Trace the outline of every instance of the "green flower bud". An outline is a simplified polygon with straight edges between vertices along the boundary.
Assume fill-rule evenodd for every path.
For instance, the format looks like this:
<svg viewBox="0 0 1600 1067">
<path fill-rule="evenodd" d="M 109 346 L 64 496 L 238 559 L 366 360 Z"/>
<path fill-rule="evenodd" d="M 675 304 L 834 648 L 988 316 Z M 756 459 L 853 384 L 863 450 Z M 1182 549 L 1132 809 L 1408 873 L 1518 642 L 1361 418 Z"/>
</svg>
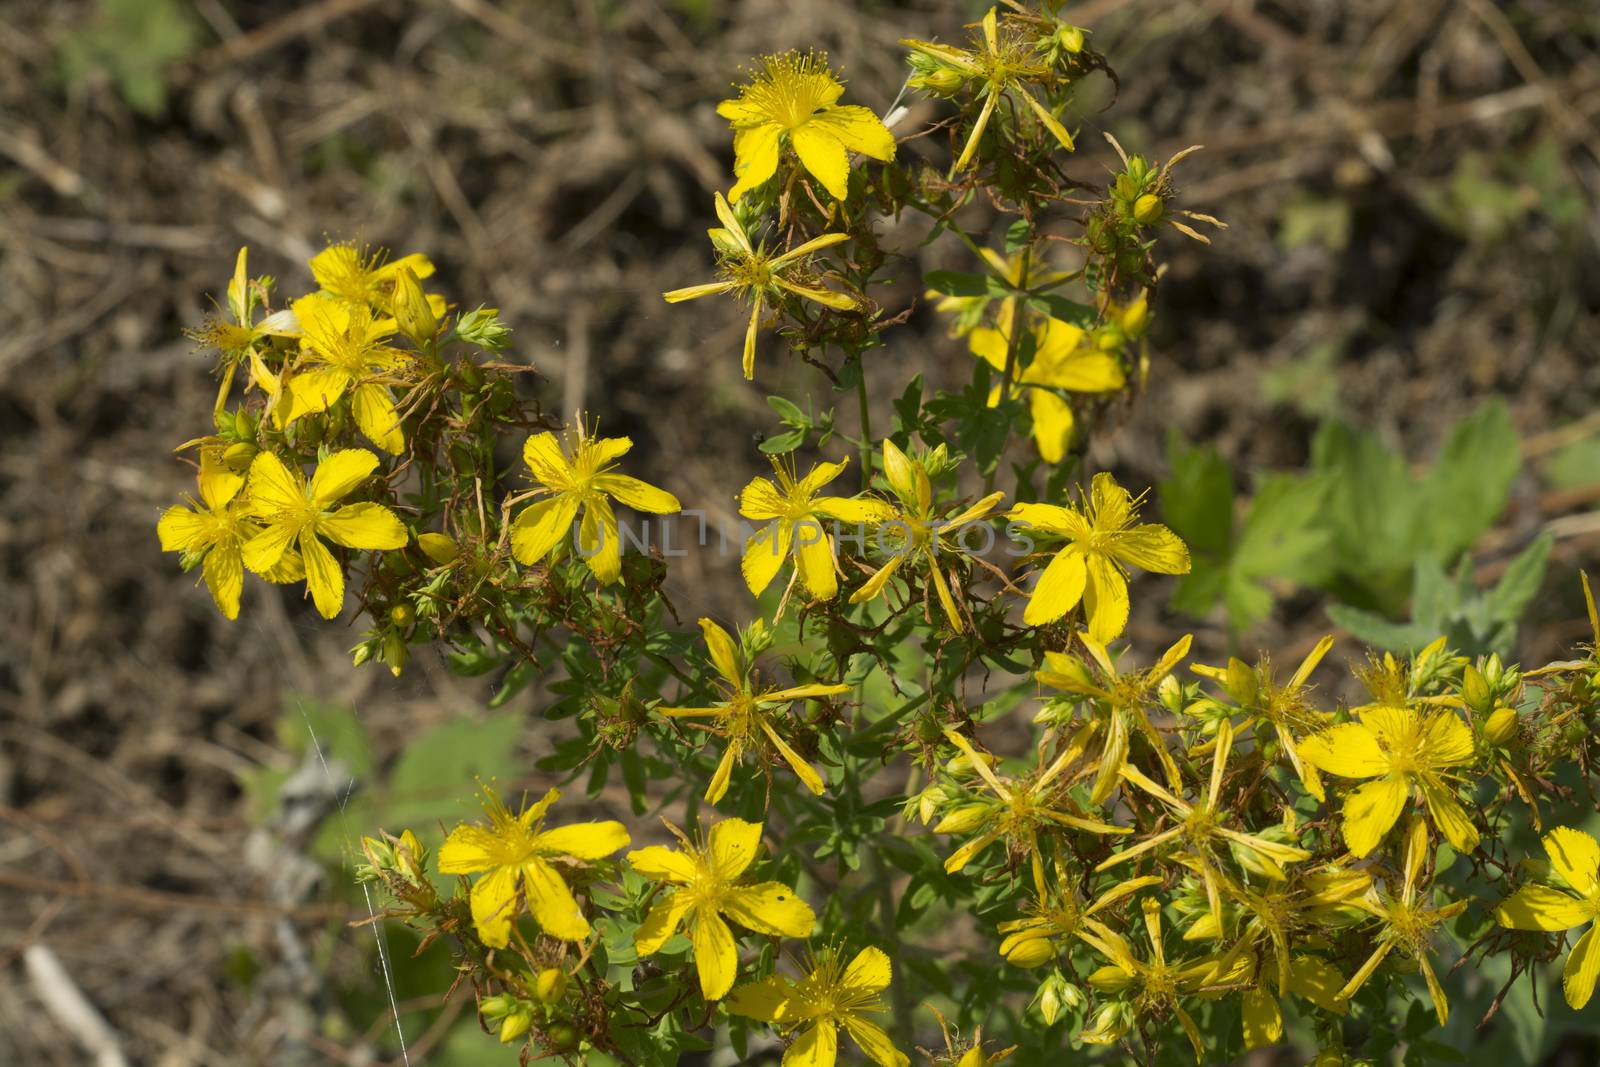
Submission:
<svg viewBox="0 0 1600 1067">
<path fill-rule="evenodd" d="M 1481 714 L 1487 712 L 1493 700 L 1493 693 L 1484 673 L 1475 666 L 1470 664 L 1464 670 L 1461 691 L 1462 698 L 1470 709 Z"/>
<path fill-rule="evenodd" d="M 1056 37 L 1062 49 L 1069 54 L 1077 54 L 1082 51 L 1085 41 L 1085 31 L 1080 27 L 1068 25 L 1061 25 L 1056 32 Z"/>
<path fill-rule="evenodd" d="M 1508 744 L 1518 735 L 1519 721 L 1515 708 L 1502 705 L 1490 714 L 1483 727 L 1483 735 L 1490 744 L 1497 746 L 1503 746 Z"/>
<path fill-rule="evenodd" d="M 947 813 L 933 828 L 934 833 L 964 834 L 970 832 L 982 823 L 990 812 L 990 805 L 980 802 L 972 802 L 958 806 Z"/>
<path fill-rule="evenodd" d="M 465 341 L 491 351 L 499 351 L 507 346 L 511 330 L 498 319 L 498 309 L 481 307 L 462 316 L 456 327 L 456 334 Z M 468 362 L 463 360 L 463 366 Z"/>
<path fill-rule="evenodd" d="M 1013 945 L 1005 955 L 1007 962 L 1015 966 L 1027 969 L 1039 967 L 1055 959 L 1057 955 L 1057 949 L 1049 938 L 1028 938 Z"/>
<path fill-rule="evenodd" d="M 1153 193 L 1145 193 L 1134 201 L 1132 214 L 1136 221 L 1143 225 L 1151 225 L 1160 221 L 1164 213 L 1164 204 L 1161 197 Z"/>
<path fill-rule="evenodd" d="M 402 333 L 420 346 L 431 342 L 438 336 L 439 326 L 437 318 L 417 276 L 410 267 L 401 267 L 397 275 L 393 298 L 394 317 Z"/>
<path fill-rule="evenodd" d="M 227 447 L 224 451 L 222 456 L 223 464 L 231 471 L 242 474 L 246 472 L 258 451 L 254 444 L 246 442 L 238 442 Z"/>
<path fill-rule="evenodd" d="M 546 968 L 539 973 L 535 980 L 535 993 L 540 1002 L 546 1005 L 552 1005 L 562 1000 L 567 984 L 567 975 L 560 968 Z"/>
<path fill-rule="evenodd" d="M 436 532 L 429 532 L 418 535 L 417 540 L 418 546 L 430 560 L 439 565 L 447 565 L 459 558 L 460 550 L 456 542 L 447 535 Z"/>
</svg>

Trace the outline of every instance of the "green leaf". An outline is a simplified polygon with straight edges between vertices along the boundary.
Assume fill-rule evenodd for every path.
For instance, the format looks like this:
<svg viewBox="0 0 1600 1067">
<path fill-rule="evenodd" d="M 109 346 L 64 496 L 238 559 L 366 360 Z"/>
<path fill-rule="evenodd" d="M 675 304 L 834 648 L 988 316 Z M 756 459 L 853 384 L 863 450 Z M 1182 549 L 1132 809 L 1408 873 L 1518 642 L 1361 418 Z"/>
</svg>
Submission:
<svg viewBox="0 0 1600 1067">
<path fill-rule="evenodd" d="M 1346 630 L 1359 641 L 1376 649 L 1400 652 L 1421 649 L 1438 634 L 1427 634 L 1414 625 L 1395 623 L 1375 613 L 1343 604 L 1328 605 L 1327 612 L 1334 623 Z"/>
<path fill-rule="evenodd" d="M 1163 521 L 1186 542 L 1192 552 L 1221 556 L 1230 550 L 1233 532 L 1234 486 L 1232 468 L 1215 448 L 1209 445 L 1188 446 L 1175 431 L 1169 434 L 1167 444 L 1169 475 L 1158 484 L 1157 491 Z"/>
<path fill-rule="evenodd" d="M 1002 287 L 998 292 L 991 287 L 1001 285 L 998 279 L 992 279 L 987 276 L 951 271 L 935 270 L 924 273 L 923 282 L 932 290 L 943 295 L 970 298 L 979 298 L 1007 295 Z"/>
<path fill-rule="evenodd" d="M 797 427 L 806 427 L 810 425 L 810 420 L 793 402 L 781 396 L 774 395 L 766 397 L 766 402 L 780 417 L 787 424 Z"/>
<path fill-rule="evenodd" d="M 521 714 L 505 713 L 478 719 L 458 719 L 416 736 L 406 747 L 389 776 L 377 814 L 383 826 L 393 832 L 408 826 L 421 833 L 439 821 L 472 817 L 474 811 L 469 796 L 473 780 L 513 779 L 520 765 L 514 745 L 522 723 Z"/>
<path fill-rule="evenodd" d="M 1520 465 L 1518 440 L 1504 403 L 1494 399 L 1460 422 L 1452 430 L 1433 467 L 1420 489 L 1419 500 L 1429 521 L 1417 524 L 1423 544 L 1446 562 L 1471 545 L 1492 524 L 1504 508 Z"/>
<path fill-rule="evenodd" d="M 1537 593 L 1542 583 L 1554 538 L 1545 532 L 1513 559 L 1494 588 L 1486 594 L 1490 617 L 1499 622 L 1514 622 L 1520 620 L 1528 604 Z"/>
<path fill-rule="evenodd" d="M 1054 293 L 1045 293 L 1028 297 L 1024 302 L 1030 307 L 1040 311 L 1051 317 L 1085 329 L 1093 326 L 1098 316 L 1094 308 L 1088 305 L 1066 298 Z"/>
<path fill-rule="evenodd" d="M 784 454 L 794 451 L 804 442 L 806 434 L 804 430 L 792 430 L 765 438 L 759 445 L 760 451 L 767 454 Z"/>
</svg>

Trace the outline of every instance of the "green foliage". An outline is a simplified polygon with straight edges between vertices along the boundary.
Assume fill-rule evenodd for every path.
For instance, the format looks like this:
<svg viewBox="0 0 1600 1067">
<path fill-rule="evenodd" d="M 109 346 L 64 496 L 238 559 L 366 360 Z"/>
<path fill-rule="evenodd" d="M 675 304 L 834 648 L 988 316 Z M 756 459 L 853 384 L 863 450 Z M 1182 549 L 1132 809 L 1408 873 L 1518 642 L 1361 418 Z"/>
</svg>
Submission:
<svg viewBox="0 0 1600 1067">
<path fill-rule="evenodd" d="M 201 43 L 200 31 L 187 5 L 180 0 L 97 0 L 94 17 L 62 43 L 57 58 L 64 82 L 75 87 L 96 72 L 109 78 L 127 105 L 149 117 L 165 112 L 167 101 L 166 74 L 171 65 L 188 57 Z"/>
<path fill-rule="evenodd" d="M 1236 504 L 1232 466 L 1210 446 L 1189 447 L 1175 436 L 1168 441 L 1169 476 L 1158 486 L 1164 516 L 1191 547 L 1195 566 L 1174 591 L 1173 608 L 1198 617 L 1222 601 L 1234 632 L 1240 632 L 1272 612 L 1275 587 L 1298 586 L 1320 589 L 1343 601 L 1334 621 L 1361 627 L 1356 635 L 1383 648 L 1415 648 L 1446 632 L 1465 649 L 1507 649 L 1517 619 L 1542 577 L 1546 552 L 1532 545 L 1506 574 L 1511 584 L 1502 594 L 1445 594 L 1471 579 L 1467 568 L 1454 586 L 1443 578 L 1445 571 L 1491 526 L 1503 509 L 1520 465 L 1518 442 L 1504 404 L 1494 400 L 1453 426 L 1433 464 L 1420 476 L 1376 434 L 1330 419 L 1316 433 L 1308 471 L 1268 475 L 1247 504 Z M 1391 622 L 1414 596 L 1417 602 L 1410 627 Z"/>
</svg>

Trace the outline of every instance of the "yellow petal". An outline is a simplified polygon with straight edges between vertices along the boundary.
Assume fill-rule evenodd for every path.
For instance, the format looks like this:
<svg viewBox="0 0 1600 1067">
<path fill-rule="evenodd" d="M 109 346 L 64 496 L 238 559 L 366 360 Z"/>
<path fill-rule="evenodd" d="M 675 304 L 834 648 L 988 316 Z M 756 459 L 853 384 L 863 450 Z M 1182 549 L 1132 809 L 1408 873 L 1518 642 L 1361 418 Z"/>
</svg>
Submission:
<svg viewBox="0 0 1600 1067">
<path fill-rule="evenodd" d="M 588 937 L 591 929 L 567 885 L 553 868 L 537 857 L 530 857 L 520 867 L 529 908 L 542 929 L 552 937 L 572 941 L 580 941 Z"/>
<path fill-rule="evenodd" d="M 301 532 L 299 536 L 299 547 L 306 573 L 306 582 L 317 610 L 326 619 L 336 618 L 342 608 L 344 592 L 344 579 L 342 570 L 330 551 L 325 547 L 310 529 Z"/>
<path fill-rule="evenodd" d="M 844 991 L 859 995 L 875 994 L 887 988 L 892 979 L 892 969 L 889 957 L 881 950 L 875 947 L 867 947 L 860 951 L 847 967 L 841 979 L 841 986 Z"/>
<path fill-rule="evenodd" d="M 284 425 L 289 425 L 306 415 L 323 412 L 340 398 L 349 387 L 353 380 L 349 372 L 339 367 L 322 367 L 314 370 L 298 373 L 288 381 L 287 386 L 290 400 L 287 412 L 283 419 Z"/>
<path fill-rule="evenodd" d="M 1184 542 L 1167 527 L 1157 524 L 1144 524 L 1125 531 L 1115 538 L 1111 551 L 1121 561 L 1155 573 L 1172 574 L 1188 574 L 1191 567 L 1190 555 Z"/>
<path fill-rule="evenodd" d="M 697 870 L 694 860 L 686 854 L 671 848 L 660 846 L 649 846 L 631 851 L 625 857 L 634 870 L 646 878 L 683 884 L 694 880 Z"/>
<path fill-rule="evenodd" d="M 849 151 L 858 152 L 884 162 L 894 159 L 896 147 L 894 135 L 871 109 L 857 105 L 840 105 L 822 111 L 812 116 L 808 125 L 820 127 L 835 138 Z"/>
<path fill-rule="evenodd" d="M 790 550 L 792 542 L 792 523 L 784 518 L 770 523 L 747 540 L 743 552 L 741 563 L 742 574 L 752 594 L 759 596 L 771 582 L 781 568 Z"/>
<path fill-rule="evenodd" d="M 242 563 L 252 572 L 265 575 L 281 565 L 282 560 L 290 553 L 289 548 L 299 531 L 295 524 L 286 522 L 269 525 L 242 545 Z"/>
<path fill-rule="evenodd" d="M 666 292 L 662 294 L 664 300 L 669 303 L 675 303 L 711 295 L 726 293 L 738 287 L 738 282 L 725 281 L 695 285 Z"/>
<path fill-rule="evenodd" d="M 708 803 L 715 804 L 720 802 L 727 792 L 733 767 L 738 760 L 741 749 L 737 742 L 731 742 L 724 752 L 705 793 L 704 798 Z"/>
<path fill-rule="evenodd" d="M 1600 972 L 1600 941 L 1597 937 L 1595 927 L 1591 926 L 1578 941 L 1569 954 L 1563 970 L 1563 990 L 1568 1004 L 1575 1010 L 1584 1009 L 1591 998 Z"/>
<path fill-rule="evenodd" d="M 979 327 L 970 333 L 968 339 L 969 348 L 973 354 L 989 363 L 995 370 L 1003 372 L 1008 352 L 1008 341 L 1006 335 L 991 327 Z"/>
<path fill-rule="evenodd" d="M 835 200 L 842 201 L 847 198 L 849 166 L 845 147 L 832 132 L 813 123 L 808 123 L 790 132 L 791 143 L 805 168 L 817 179 Z"/>
<path fill-rule="evenodd" d="M 709 1001 L 720 999 L 728 993 L 737 974 L 738 964 L 737 946 L 726 923 L 710 907 L 702 906 L 694 911 L 691 938 L 702 995 Z"/>
<path fill-rule="evenodd" d="M 1070 509 L 1048 504 L 1019 503 L 1007 515 L 1023 527 L 1035 527 L 1042 530 L 1079 539 L 1087 538 L 1092 531 L 1081 515 Z"/>
<path fill-rule="evenodd" d="M 237 541 L 219 544 L 206 554 L 203 564 L 202 571 L 207 586 L 218 609 L 229 619 L 237 619 L 242 589 L 243 575 L 240 547 Z"/>
<path fill-rule="evenodd" d="M 713 664 L 722 677 L 737 686 L 743 682 L 740 656 L 738 646 L 729 633 L 712 620 L 704 617 L 698 621 Z"/>
<path fill-rule="evenodd" d="M 353 394 L 353 415 L 362 432 L 380 448 L 391 454 L 399 454 L 405 450 L 405 441 L 400 426 L 400 419 L 389 391 L 385 386 L 369 382 L 357 387 Z"/>
<path fill-rule="evenodd" d="M 571 476 L 571 467 L 562 450 L 559 441 L 553 433 L 547 431 L 532 435 L 524 442 L 523 457 L 534 478 L 549 488 L 560 490 L 565 487 Z"/>
<path fill-rule="evenodd" d="M 671 494 L 634 477 L 618 474 L 602 474 L 594 478 L 595 487 L 610 495 L 621 503 L 636 510 L 651 513 L 671 513 L 681 510 L 681 503 Z"/>
<path fill-rule="evenodd" d="M 601 821 L 573 824 L 546 830 L 535 836 L 532 845 L 541 855 L 568 856 L 578 859 L 592 861 L 602 859 L 627 846 L 630 842 L 628 831 L 619 821 Z"/>
<path fill-rule="evenodd" d="M 1470 820 L 1451 788 L 1430 775 L 1423 775 L 1419 782 L 1424 800 L 1435 824 L 1456 851 L 1469 854 L 1476 849 L 1480 838 L 1479 832 Z"/>
<path fill-rule="evenodd" d="M 887 521 L 895 517 L 896 511 L 888 502 L 871 497 L 845 498 L 844 497 L 817 497 L 812 504 L 814 515 L 848 523 L 877 523 Z"/>
<path fill-rule="evenodd" d="M 739 498 L 739 512 L 741 516 L 755 520 L 768 520 L 779 518 L 787 513 L 787 503 L 774 484 L 770 479 L 758 477 L 748 483 L 741 492 Z"/>
<path fill-rule="evenodd" d="M 904 561 L 909 557 L 903 553 L 894 556 L 888 561 L 865 583 L 850 596 L 849 603 L 856 604 L 870 601 L 879 595 L 889 580 Z"/>
<path fill-rule="evenodd" d="M 1088 579 L 1083 596 L 1088 636 L 1102 645 L 1108 643 L 1122 633 L 1126 625 L 1130 608 L 1129 596 L 1126 581 L 1114 562 L 1100 552 L 1090 552 L 1086 557 Z"/>
<path fill-rule="evenodd" d="M 809 498 L 815 495 L 820 489 L 834 480 L 848 467 L 849 461 L 848 457 L 838 462 L 828 462 L 817 464 L 796 484 L 795 495 L 804 498 Z"/>
<path fill-rule="evenodd" d="M 692 905 L 694 901 L 692 894 L 682 891 L 669 892 L 652 907 L 635 933 L 635 950 L 640 957 L 649 956 L 659 951 L 675 934 L 685 913 Z"/>
<path fill-rule="evenodd" d="M 859 301 L 853 296 L 816 286 L 807 286 L 793 282 L 782 276 L 774 276 L 773 280 L 780 288 L 833 309 L 843 311 L 853 310 L 860 306 Z"/>
<path fill-rule="evenodd" d="M 907 1067 L 910 1059 L 894 1046 L 889 1036 L 879 1025 L 852 1012 L 845 1015 L 843 1021 L 845 1029 L 852 1039 L 870 1059 L 881 1067 Z"/>
<path fill-rule="evenodd" d="M 1429 767 L 1444 768 L 1471 762 L 1475 753 L 1475 745 L 1471 729 L 1453 709 L 1444 709 L 1433 714 L 1424 724 L 1419 754 Z"/>
<path fill-rule="evenodd" d="M 792 989 L 781 976 L 774 975 L 766 979 L 745 984 L 732 991 L 724 1005 L 728 1013 L 774 1023 L 779 1020 L 792 996 Z"/>
<path fill-rule="evenodd" d="M 736 180 L 728 195 L 728 201 L 737 202 L 745 193 L 768 181 L 776 171 L 779 157 L 779 139 L 783 129 L 773 122 L 736 130 L 734 134 L 734 173 Z M 734 232 L 742 232 L 734 228 Z"/>
<path fill-rule="evenodd" d="M 803 784 L 815 795 L 823 795 L 824 785 L 821 775 L 793 750 L 777 732 L 772 725 L 763 718 L 761 722 L 762 729 L 768 738 L 777 749 Z"/>
<path fill-rule="evenodd" d="M 345 547 L 369 550 L 390 550 L 405 547 L 409 538 L 408 532 L 397 516 L 388 508 L 376 503 L 353 503 L 345 506 L 319 519 L 316 526 L 318 532 L 332 541 Z"/>
<path fill-rule="evenodd" d="M 269 452 L 261 452 L 252 460 L 248 481 L 253 513 L 269 517 L 279 511 L 300 509 L 306 502 L 304 482 L 297 471 L 291 472 L 277 456 Z"/>
<path fill-rule="evenodd" d="M 1342 832 L 1348 848 L 1356 857 L 1365 857 L 1373 851 L 1398 819 L 1408 800 L 1409 787 L 1405 779 L 1398 777 L 1386 777 L 1369 782 L 1352 792 L 1344 801 Z"/>
<path fill-rule="evenodd" d="M 745 335 L 742 350 L 741 365 L 743 377 L 747 380 L 753 380 L 753 373 L 757 339 L 762 304 L 759 299 L 752 302 L 752 308 Z"/>
<path fill-rule="evenodd" d="M 1562 931 L 1584 924 L 1595 917 L 1595 906 L 1585 901 L 1579 900 L 1554 888 L 1538 884 L 1530 884 L 1521 888 L 1496 909 L 1495 918 L 1502 927 L 1523 930 Z"/>
<path fill-rule="evenodd" d="M 517 867 L 499 867 L 476 882 L 470 892 L 470 910 L 481 940 L 490 948 L 503 948 L 508 944 L 511 924 L 516 912 Z"/>
<path fill-rule="evenodd" d="M 180 504 L 166 509 L 158 522 L 157 531 L 162 551 L 187 551 L 202 547 L 211 542 L 214 529 L 206 517 Z"/>
<path fill-rule="evenodd" d="M 620 534 L 616 518 L 608 501 L 603 498 L 593 498 L 585 506 L 578 530 L 578 548 L 587 565 L 602 585 L 612 584 L 620 578 L 621 564 Z"/>
<path fill-rule="evenodd" d="M 1035 387 L 1028 389 L 1029 408 L 1033 424 L 1033 435 L 1042 459 L 1048 464 L 1058 464 L 1063 460 L 1072 441 L 1075 419 L 1071 406 L 1068 401 L 1049 389 Z"/>
<path fill-rule="evenodd" d="M 781 1062 L 781 1067 L 833 1067 L 837 1059 L 837 1027 L 833 1021 L 825 1019 L 816 1023 L 802 1033 L 787 1049 Z"/>
<path fill-rule="evenodd" d="M 885 438 L 882 443 L 882 457 L 885 479 L 891 488 L 908 506 L 916 501 L 916 486 L 913 462 L 891 439 Z"/>
<path fill-rule="evenodd" d="M 564 494 L 537 502 L 524 509 L 513 522 L 510 538 L 514 558 L 523 565 L 530 566 L 540 561 L 569 531 L 578 506 L 576 498 Z"/>
<path fill-rule="evenodd" d="M 721 878 L 731 882 L 746 870 L 760 851 L 763 825 L 735 818 L 718 821 L 711 829 L 708 836 L 708 851 L 717 875 Z"/>
<path fill-rule="evenodd" d="M 1271 994 L 1259 989 L 1248 989 L 1242 995 L 1242 1015 L 1244 1044 L 1247 1051 L 1276 1044 L 1281 1040 L 1283 1031 L 1282 1015 L 1276 1000 Z"/>
<path fill-rule="evenodd" d="M 1346 723 L 1327 728 L 1303 740 L 1296 746 L 1300 758 L 1320 770 L 1345 778 L 1368 778 L 1387 773 L 1390 762 L 1371 730 L 1362 723 Z"/>
<path fill-rule="evenodd" d="M 734 888 L 725 896 L 722 906 L 723 913 L 730 919 L 755 933 L 775 937 L 805 938 L 810 936 L 815 923 L 815 913 L 807 903 L 798 897 L 793 889 L 779 882 L 766 882 L 755 885 Z"/>
<path fill-rule="evenodd" d="M 838 592 L 837 577 L 835 572 L 832 540 L 816 519 L 805 519 L 795 524 L 794 543 L 796 563 L 800 581 L 812 596 L 820 600 L 832 599 Z"/>
<path fill-rule="evenodd" d="M 325 508 L 341 499 L 370 477 L 378 465 L 378 456 L 364 449 L 345 449 L 334 453 L 320 463 L 311 479 L 309 493 L 311 501 Z"/>
<path fill-rule="evenodd" d="M 439 872 L 446 874 L 463 874 L 479 872 L 496 866 L 495 860 L 498 838 L 491 830 L 481 826 L 470 824 L 461 824 L 454 829 L 440 848 L 437 859 Z"/>
<path fill-rule="evenodd" d="M 1289 968 L 1288 991 L 1306 999 L 1324 1010 L 1341 1014 L 1348 1010 L 1348 1002 L 1335 999 L 1345 981 L 1337 969 L 1320 958 L 1309 956 L 1302 956 L 1294 959 Z"/>
<path fill-rule="evenodd" d="M 1040 576 L 1025 608 L 1023 619 L 1028 626 L 1039 626 L 1060 619 L 1080 602 L 1087 583 L 1087 569 L 1083 553 L 1074 545 L 1068 545 L 1058 552 Z"/>
<path fill-rule="evenodd" d="M 1018 88 L 1018 93 L 1034 112 L 1041 122 L 1067 151 L 1075 150 L 1071 136 L 1059 120 L 1030 93 L 1026 89 Z"/>
<path fill-rule="evenodd" d="M 1543 838 L 1543 847 L 1554 869 L 1573 890 L 1587 897 L 1594 897 L 1600 889 L 1600 845 L 1595 838 L 1582 831 L 1566 827 L 1556 827 Z"/>
</svg>

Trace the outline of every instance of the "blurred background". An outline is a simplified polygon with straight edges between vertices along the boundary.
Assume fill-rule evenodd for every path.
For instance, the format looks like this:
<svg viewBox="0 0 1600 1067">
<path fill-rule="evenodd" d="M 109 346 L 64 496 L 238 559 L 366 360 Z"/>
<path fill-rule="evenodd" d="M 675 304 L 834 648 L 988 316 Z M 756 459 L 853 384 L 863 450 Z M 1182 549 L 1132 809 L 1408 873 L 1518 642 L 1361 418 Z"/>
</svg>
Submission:
<svg viewBox="0 0 1600 1067">
<path fill-rule="evenodd" d="M 467 816 L 474 772 L 532 785 L 558 731 L 540 720 L 537 688 L 494 708 L 495 679 L 458 679 L 421 653 L 401 677 L 349 664 L 357 629 L 320 623 L 296 590 L 252 584 L 235 624 L 157 547 L 155 519 L 193 483 L 172 449 L 209 429 L 211 360 L 184 337 L 221 299 L 239 245 L 289 293 L 311 287 L 306 261 L 329 237 L 430 255 L 452 300 L 498 307 L 549 411 L 592 411 L 608 432 L 633 436 L 636 473 L 717 514 L 764 461 L 755 442 L 779 429 L 765 394 L 830 396 L 813 371 L 765 346 L 755 388 L 739 379 L 740 317 L 731 302 L 665 306 L 658 293 L 707 277 L 710 191 L 730 184 L 731 142 L 713 108 L 754 55 L 796 47 L 825 48 L 848 79 L 848 100 L 885 111 L 906 77 L 899 37 L 958 39 L 980 4 L 811 0 L 14 0 L 0 4 L 0 948 L 0 1064 L 397 1063 L 396 1011 L 415 1064 L 502 1063 L 440 950 L 376 926 L 348 871 L 360 833 Z M 1204 143 L 1177 171 L 1183 204 L 1229 222 L 1209 249 L 1173 235 L 1153 330 L 1149 387 L 1093 453 L 1197 544 L 1198 575 L 1184 584 L 1141 579 L 1133 639 L 1197 630 L 1197 659 L 1270 648 L 1291 663 L 1325 631 L 1344 634 L 1335 658 L 1447 630 L 1463 645 L 1540 663 L 1585 637 L 1575 569 L 1600 546 L 1600 14 L 1590 0 L 1097 1 L 1067 8 L 1122 77 L 1085 86 L 1073 174 L 1099 182 L 1115 159 L 1100 130 L 1155 158 Z M 952 249 L 915 252 L 896 306 L 918 305 L 868 371 L 881 420 L 912 374 L 949 389 L 968 381 L 972 359 L 914 286 L 916 267 L 973 268 Z M 1520 993 L 1488 1033 L 1507 1062 L 1579 1062 L 1572 1014 L 1539 1016 Z M 732 558 L 693 556 L 668 585 L 683 617 L 751 611 Z M 1447 1043 L 1466 1049 L 1492 989 L 1452 1020 Z M 628 817 L 601 782 L 583 806 Z M 1381 508 L 1411 508 L 1399 529 L 1373 522 Z M 924 103 L 900 130 L 942 114 Z"/>
</svg>

